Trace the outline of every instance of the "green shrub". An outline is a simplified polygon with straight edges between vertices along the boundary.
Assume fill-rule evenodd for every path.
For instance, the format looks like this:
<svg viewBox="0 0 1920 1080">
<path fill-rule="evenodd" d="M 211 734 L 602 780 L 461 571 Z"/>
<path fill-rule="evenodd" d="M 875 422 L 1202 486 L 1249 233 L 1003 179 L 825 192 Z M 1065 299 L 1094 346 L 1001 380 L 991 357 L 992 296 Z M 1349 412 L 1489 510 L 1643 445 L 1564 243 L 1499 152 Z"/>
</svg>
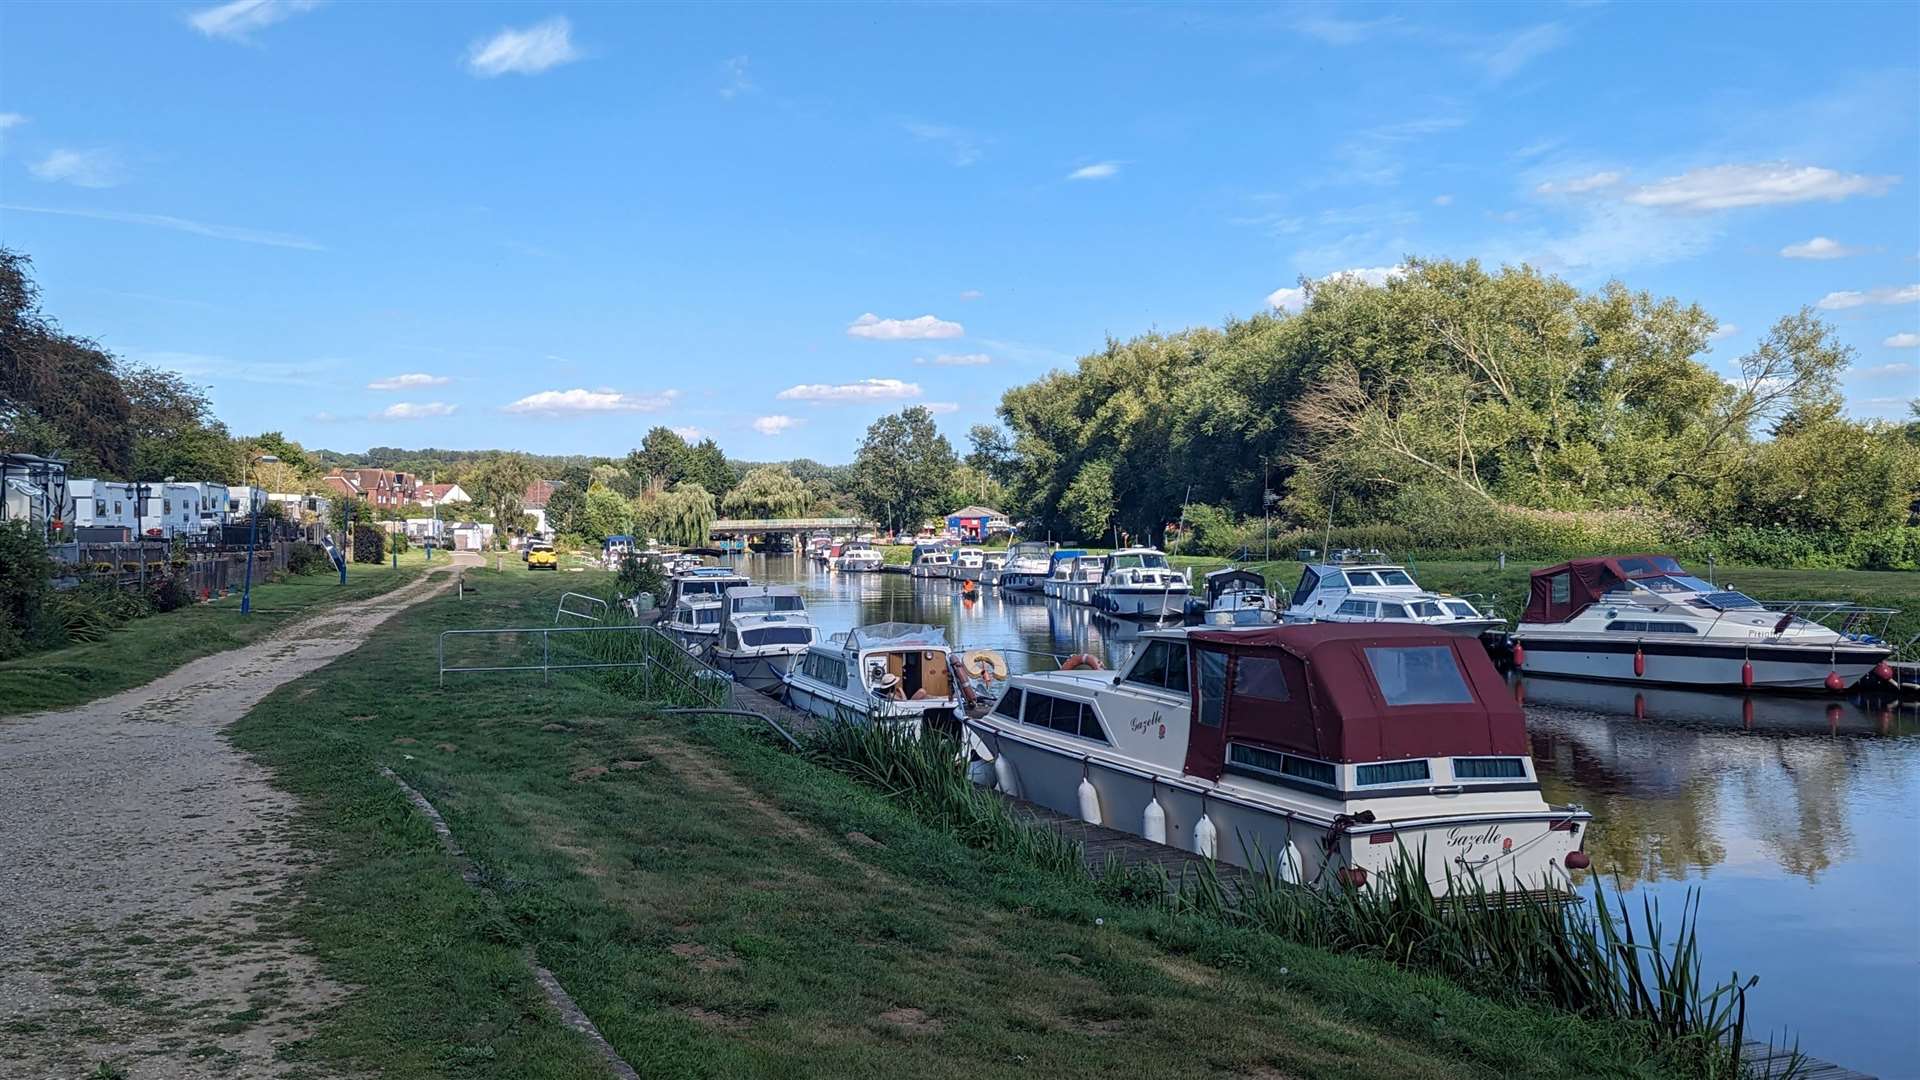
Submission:
<svg viewBox="0 0 1920 1080">
<path fill-rule="evenodd" d="M 375 564 L 385 561 L 385 546 L 387 534 L 384 529 L 372 525 L 355 524 L 352 536 L 352 558 L 354 562 Z"/>
<path fill-rule="evenodd" d="M 324 574 L 334 569 L 325 549 L 319 545 L 305 542 L 296 542 L 291 546 L 288 557 L 288 572 L 297 575 L 309 575 Z"/>
<path fill-rule="evenodd" d="M 110 583 L 91 583 L 51 595 L 47 605 L 49 616 L 59 624 L 63 637 L 70 643 L 88 643 L 102 640 L 111 630 L 153 611 L 151 600 L 141 593 L 121 590 Z"/>
<path fill-rule="evenodd" d="M 154 574 L 148 578 L 147 601 L 155 612 L 170 612 L 190 605 L 196 600 L 186 573 L 172 574 Z"/>
<path fill-rule="evenodd" d="M 623 596 L 634 596 L 643 592 L 652 594 L 657 602 L 664 600 L 667 592 L 667 584 L 656 564 L 628 552 L 623 558 L 616 576 L 617 587 Z"/>
<path fill-rule="evenodd" d="M 409 539 L 405 531 L 397 531 L 390 534 L 390 552 L 394 554 L 405 554 L 409 549 Z"/>
<path fill-rule="evenodd" d="M 55 568 L 40 539 L 22 522 L 0 522 L 0 659 L 19 655 L 31 649 L 57 644 L 61 635 L 57 622 L 50 618 L 46 609 Z"/>
</svg>

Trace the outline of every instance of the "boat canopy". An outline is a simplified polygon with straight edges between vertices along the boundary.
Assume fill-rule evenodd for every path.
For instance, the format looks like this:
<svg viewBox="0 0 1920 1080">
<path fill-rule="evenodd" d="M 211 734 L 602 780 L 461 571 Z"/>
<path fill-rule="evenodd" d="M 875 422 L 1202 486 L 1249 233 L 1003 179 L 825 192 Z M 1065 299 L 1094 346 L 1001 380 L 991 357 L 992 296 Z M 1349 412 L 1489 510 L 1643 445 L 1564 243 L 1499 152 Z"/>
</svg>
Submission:
<svg viewBox="0 0 1920 1080">
<path fill-rule="evenodd" d="M 1228 743 L 1244 744 L 1343 764 L 1441 756 L 1520 756 L 1529 753 L 1524 716 L 1485 651 L 1476 640 L 1418 624 L 1309 623 L 1250 630 L 1194 631 L 1189 634 L 1193 714 L 1185 772 L 1213 780 L 1224 772 Z"/>
<path fill-rule="evenodd" d="M 1265 592 L 1266 584 L 1262 576 L 1249 570 L 1230 567 L 1210 572 L 1205 576 L 1206 597 L 1209 604 L 1217 601 L 1222 594 L 1236 587 L 1245 590 L 1249 589 L 1256 592 Z"/>
<path fill-rule="evenodd" d="M 1520 621 L 1527 623 L 1565 622 L 1606 594 L 1622 587 L 1629 581 L 1686 574 L 1684 570 L 1671 556 L 1647 554 L 1572 560 L 1532 572 L 1528 605 Z"/>
<path fill-rule="evenodd" d="M 1081 549 L 1059 549 L 1051 553 L 1049 567 L 1056 567 L 1063 562 L 1069 562 L 1084 557 L 1087 553 Z"/>
<path fill-rule="evenodd" d="M 877 649 L 946 649 L 947 643 L 944 630 L 931 625 L 900 622 L 885 622 L 855 628 L 848 633 L 847 642 L 848 649 L 856 653 Z"/>
</svg>

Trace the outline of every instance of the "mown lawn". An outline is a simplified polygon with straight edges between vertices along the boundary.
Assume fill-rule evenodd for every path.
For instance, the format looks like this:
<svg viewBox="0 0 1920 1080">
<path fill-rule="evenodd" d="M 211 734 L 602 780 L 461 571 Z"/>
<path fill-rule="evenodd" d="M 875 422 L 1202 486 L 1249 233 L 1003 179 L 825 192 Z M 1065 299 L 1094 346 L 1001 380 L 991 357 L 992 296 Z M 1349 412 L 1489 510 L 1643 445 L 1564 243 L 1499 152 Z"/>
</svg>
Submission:
<svg viewBox="0 0 1920 1080">
<path fill-rule="evenodd" d="M 389 563 L 350 566 L 348 583 L 341 587 L 336 573 L 290 578 L 271 583 L 255 579 L 250 615 L 241 616 L 238 590 L 228 597 L 134 620 L 95 642 L 32 654 L 0 663 L 0 716 L 76 705 L 144 684 L 202 656 L 245 645 L 268 635 L 293 620 L 333 604 L 366 598 L 394 588 L 425 573 L 424 552 L 418 549 L 401 556 L 397 570 Z M 447 566 L 443 551 L 432 565 Z"/>
<path fill-rule="evenodd" d="M 1440 981 L 1123 901 L 1004 857 L 970 850 L 849 779 L 775 747 L 762 735 L 727 718 L 661 718 L 587 681 L 480 674 L 435 688 L 431 640 L 439 629 L 542 624 L 561 589 L 599 581 L 506 574 L 461 601 L 442 595 L 386 623 L 360 651 L 269 696 L 232 733 L 302 799 L 301 837 L 316 855 L 294 923 L 352 995 L 288 1055 L 289 1063 L 380 1071 L 383 1076 L 559 1078 L 599 1074 L 582 1044 L 545 1009 L 519 958 L 529 948 L 565 985 L 626 1059 L 646 1077 L 1387 1077 L 1657 1075 L 1623 1029 L 1494 1004 Z M 413 810 L 375 768 L 388 764 L 439 806 L 489 888 L 470 891 Z"/>
</svg>

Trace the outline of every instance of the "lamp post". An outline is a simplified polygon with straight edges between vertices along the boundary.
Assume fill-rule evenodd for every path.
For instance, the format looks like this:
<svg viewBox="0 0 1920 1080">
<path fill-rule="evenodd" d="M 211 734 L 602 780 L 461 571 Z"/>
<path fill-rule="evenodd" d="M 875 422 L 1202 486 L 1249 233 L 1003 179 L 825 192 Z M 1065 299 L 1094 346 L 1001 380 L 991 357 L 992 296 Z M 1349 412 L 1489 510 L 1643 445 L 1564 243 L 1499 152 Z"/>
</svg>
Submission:
<svg viewBox="0 0 1920 1080">
<path fill-rule="evenodd" d="M 250 459 L 246 477 L 248 490 L 250 530 L 247 557 L 240 610 L 243 615 L 250 614 L 250 589 L 254 563 L 254 554 L 257 541 L 257 521 L 260 508 L 256 499 L 257 488 L 254 482 L 256 465 L 266 463 L 276 463 L 280 460 L 276 455 L 267 454 Z"/>
</svg>

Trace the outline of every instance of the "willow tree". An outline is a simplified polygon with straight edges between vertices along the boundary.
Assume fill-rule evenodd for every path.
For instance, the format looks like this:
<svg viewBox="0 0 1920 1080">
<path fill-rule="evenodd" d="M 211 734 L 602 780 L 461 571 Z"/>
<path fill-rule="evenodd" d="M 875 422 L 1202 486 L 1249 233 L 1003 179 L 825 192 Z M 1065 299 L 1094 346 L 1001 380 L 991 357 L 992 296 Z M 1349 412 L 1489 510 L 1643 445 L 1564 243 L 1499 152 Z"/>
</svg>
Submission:
<svg viewBox="0 0 1920 1080">
<path fill-rule="evenodd" d="M 811 500 L 808 487 L 784 466 L 766 465 L 751 469 L 722 500 L 722 506 L 729 515 L 756 518 L 804 517 Z"/>
<path fill-rule="evenodd" d="M 703 546 L 710 540 L 712 522 L 716 516 L 716 501 L 714 496 L 699 484 L 683 483 L 655 497 L 649 505 L 649 532 L 658 539 L 670 544 L 686 546 Z"/>
</svg>

